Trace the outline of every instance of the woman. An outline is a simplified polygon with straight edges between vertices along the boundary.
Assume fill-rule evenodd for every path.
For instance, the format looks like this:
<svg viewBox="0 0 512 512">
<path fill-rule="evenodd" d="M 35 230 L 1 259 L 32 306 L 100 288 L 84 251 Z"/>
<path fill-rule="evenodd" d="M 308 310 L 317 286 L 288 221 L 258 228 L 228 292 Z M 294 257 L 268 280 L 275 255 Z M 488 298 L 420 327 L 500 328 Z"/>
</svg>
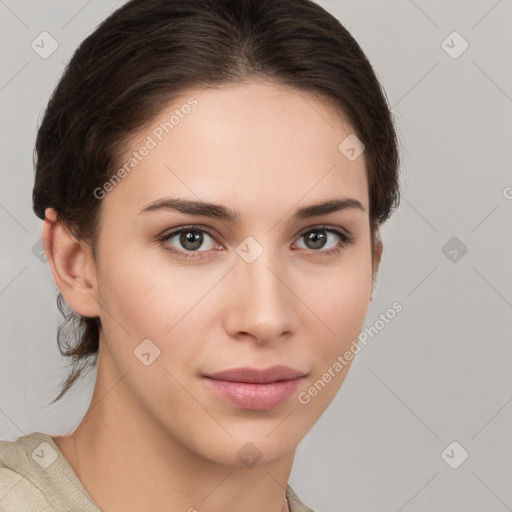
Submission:
<svg viewBox="0 0 512 512">
<path fill-rule="evenodd" d="M 2 507 L 7 510 L 140 511 L 309 511 L 288 484 L 296 447 L 336 395 L 348 371 L 353 352 L 368 307 L 382 252 L 379 228 L 399 203 L 397 142 L 390 111 L 375 74 L 357 43 L 335 18 L 310 0 L 132 0 L 111 15 L 78 48 L 51 99 L 37 136 L 34 211 L 44 221 L 41 238 L 60 292 L 58 304 L 70 324 L 78 323 L 79 344 L 61 352 L 73 359 L 73 369 L 56 400 L 60 399 L 92 361 L 97 364 L 96 385 L 88 411 L 76 429 L 64 436 L 35 432 L 0 445 L 0 472 L 3 482 Z"/>
</svg>

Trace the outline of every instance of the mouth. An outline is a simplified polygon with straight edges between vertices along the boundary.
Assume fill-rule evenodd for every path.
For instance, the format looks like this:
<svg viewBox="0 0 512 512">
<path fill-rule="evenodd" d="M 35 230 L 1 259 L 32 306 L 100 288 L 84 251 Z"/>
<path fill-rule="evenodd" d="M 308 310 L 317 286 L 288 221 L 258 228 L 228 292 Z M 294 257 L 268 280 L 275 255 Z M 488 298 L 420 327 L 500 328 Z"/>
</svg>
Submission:
<svg viewBox="0 0 512 512">
<path fill-rule="evenodd" d="M 305 373 L 283 366 L 279 365 L 263 369 L 259 369 L 247 367 L 230 369 L 213 374 L 204 376 L 204 381 L 208 388 L 218 396 L 229 401 L 236 406 L 243 409 L 260 411 L 274 408 L 286 401 L 295 391 L 305 376 Z"/>
</svg>

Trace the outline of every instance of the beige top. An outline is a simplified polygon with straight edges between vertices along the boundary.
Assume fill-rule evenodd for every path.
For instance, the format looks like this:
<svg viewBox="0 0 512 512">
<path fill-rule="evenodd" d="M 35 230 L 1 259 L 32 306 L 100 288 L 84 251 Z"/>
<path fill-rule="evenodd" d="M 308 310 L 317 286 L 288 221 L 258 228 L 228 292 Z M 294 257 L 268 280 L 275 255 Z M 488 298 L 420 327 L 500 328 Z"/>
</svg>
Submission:
<svg viewBox="0 0 512 512">
<path fill-rule="evenodd" d="M 35 432 L 20 437 L 15 441 L 0 441 L 0 512 L 102 512 L 85 490 L 74 471 L 49 434 Z M 291 512 L 315 512 L 300 501 L 288 484 L 286 492 L 287 501 Z"/>
</svg>

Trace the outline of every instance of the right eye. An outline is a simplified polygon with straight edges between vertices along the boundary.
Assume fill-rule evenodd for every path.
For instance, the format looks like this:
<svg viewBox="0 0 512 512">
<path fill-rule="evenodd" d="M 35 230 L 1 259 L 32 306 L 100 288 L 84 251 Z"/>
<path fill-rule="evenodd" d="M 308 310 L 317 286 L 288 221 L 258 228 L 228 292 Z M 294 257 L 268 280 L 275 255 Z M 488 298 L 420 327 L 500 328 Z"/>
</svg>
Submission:
<svg viewBox="0 0 512 512">
<path fill-rule="evenodd" d="M 159 240 L 165 249 L 183 258 L 198 258 L 205 257 L 199 253 L 207 252 L 215 247 L 216 243 L 212 233 L 207 228 L 191 226 L 192 227 L 181 227 L 165 234 Z M 198 250 L 205 242 L 205 236 L 210 240 L 205 250 Z"/>
</svg>

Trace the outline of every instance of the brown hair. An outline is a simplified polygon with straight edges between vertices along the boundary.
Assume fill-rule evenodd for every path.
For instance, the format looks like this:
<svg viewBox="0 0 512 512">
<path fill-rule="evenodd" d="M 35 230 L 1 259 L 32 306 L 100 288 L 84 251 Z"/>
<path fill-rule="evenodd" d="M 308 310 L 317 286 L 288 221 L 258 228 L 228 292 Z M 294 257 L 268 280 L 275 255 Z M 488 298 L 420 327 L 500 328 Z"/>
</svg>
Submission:
<svg viewBox="0 0 512 512">
<path fill-rule="evenodd" d="M 358 44 L 337 19 L 311 0 L 131 0 L 113 13 L 79 46 L 68 65 L 49 102 L 37 136 L 35 151 L 35 182 L 33 192 L 33 210 L 39 218 L 44 219 L 46 207 L 53 207 L 75 237 L 91 244 L 93 258 L 100 224 L 100 200 L 93 192 L 114 174 L 128 141 L 176 97 L 190 88 L 219 86 L 242 82 L 252 77 L 266 79 L 320 95 L 340 110 L 365 146 L 364 156 L 368 175 L 372 245 L 381 225 L 399 204 L 398 144 L 390 110 L 383 91 L 369 62 Z M 72 358 L 73 367 L 54 402 L 62 397 L 81 375 L 91 356 L 98 353 L 100 318 L 83 317 L 68 308 L 60 292 L 56 303 L 65 320 L 58 330 L 58 342 L 61 355 Z"/>
</svg>

